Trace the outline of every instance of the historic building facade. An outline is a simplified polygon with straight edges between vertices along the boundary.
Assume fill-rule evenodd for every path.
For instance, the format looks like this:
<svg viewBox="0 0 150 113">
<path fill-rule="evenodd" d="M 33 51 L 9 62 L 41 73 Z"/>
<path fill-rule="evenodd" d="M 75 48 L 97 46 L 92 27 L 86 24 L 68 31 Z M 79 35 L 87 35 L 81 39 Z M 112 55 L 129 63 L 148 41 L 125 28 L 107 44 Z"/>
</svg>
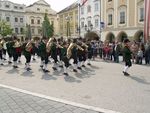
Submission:
<svg viewBox="0 0 150 113">
<path fill-rule="evenodd" d="M 42 24 L 44 20 L 44 16 L 46 12 L 49 18 L 50 23 L 53 24 L 54 28 L 54 35 L 57 35 L 58 33 L 58 27 L 57 14 L 52 8 L 51 10 L 51 6 L 48 3 L 43 0 L 40 0 L 36 2 L 31 5 L 27 6 L 25 11 L 26 15 L 26 24 L 30 25 L 31 27 L 31 31 L 32 37 L 41 37 L 42 35 Z"/>
<path fill-rule="evenodd" d="M 58 12 L 59 26 L 59 35 L 61 36 L 70 37 L 74 37 L 78 36 L 78 3 L 76 3 L 78 2 L 74 3 L 62 10 L 63 11 Z"/>
<path fill-rule="evenodd" d="M 101 0 L 102 2 L 102 13 L 101 11 L 102 17 L 102 21 L 103 21 L 105 26 L 102 32 L 102 40 L 108 40 L 111 42 L 116 40 L 121 41 L 125 40 L 124 39 L 124 38 L 128 38 L 132 40 L 141 41 L 143 40 L 144 19 L 144 0 Z"/>
<path fill-rule="evenodd" d="M 100 35 L 100 23 L 101 19 L 100 16 L 101 18 L 100 13 L 101 15 L 100 10 L 100 0 L 79 0 L 80 7 L 79 8 L 79 23 L 80 23 L 79 25 L 81 33 L 81 36 L 84 37 L 84 36 L 87 32 L 91 32 L 91 31 L 96 33 L 99 37 Z"/>
<path fill-rule="evenodd" d="M 25 15 L 25 5 L 18 4 L 8 1 L 5 0 L 3 1 L 0 0 L 0 21 L 4 20 L 5 21 L 9 24 L 10 24 L 12 29 L 13 29 L 13 33 L 15 33 L 18 37 L 22 37 L 24 36 L 25 22 L 26 24 Z"/>
</svg>

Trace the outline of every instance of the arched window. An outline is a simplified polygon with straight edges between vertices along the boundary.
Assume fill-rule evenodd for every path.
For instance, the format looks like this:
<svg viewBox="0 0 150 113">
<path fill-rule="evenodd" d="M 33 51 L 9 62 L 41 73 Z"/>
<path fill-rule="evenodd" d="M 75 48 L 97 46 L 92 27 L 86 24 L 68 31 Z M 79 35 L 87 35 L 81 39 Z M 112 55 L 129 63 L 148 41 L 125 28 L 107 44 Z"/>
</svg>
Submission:
<svg viewBox="0 0 150 113">
<path fill-rule="evenodd" d="M 113 20 L 114 10 L 112 9 L 108 9 L 107 12 L 107 24 L 108 26 L 113 25 Z"/>
<path fill-rule="evenodd" d="M 138 4 L 138 22 L 144 22 L 144 0 L 140 0 L 142 1 L 138 2 L 137 6 Z"/>
<path fill-rule="evenodd" d="M 124 5 L 123 5 L 119 7 L 119 24 L 126 24 L 126 22 L 127 16 L 126 18 L 127 14 L 126 11 L 127 13 L 127 7 Z"/>
</svg>

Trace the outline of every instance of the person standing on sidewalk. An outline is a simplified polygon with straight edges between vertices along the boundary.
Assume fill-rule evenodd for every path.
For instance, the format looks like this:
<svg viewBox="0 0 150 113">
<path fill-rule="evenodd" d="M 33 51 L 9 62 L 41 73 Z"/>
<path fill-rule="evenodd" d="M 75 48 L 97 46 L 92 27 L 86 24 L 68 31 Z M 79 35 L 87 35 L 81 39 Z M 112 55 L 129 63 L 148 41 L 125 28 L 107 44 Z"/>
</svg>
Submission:
<svg viewBox="0 0 150 113">
<path fill-rule="evenodd" d="M 124 75 L 126 76 L 130 76 L 129 72 L 128 74 L 127 71 L 132 65 L 131 58 L 132 60 L 132 53 L 130 49 L 130 43 L 129 39 L 125 39 L 124 42 L 123 55 L 125 62 L 125 66 L 123 72 Z"/>
</svg>

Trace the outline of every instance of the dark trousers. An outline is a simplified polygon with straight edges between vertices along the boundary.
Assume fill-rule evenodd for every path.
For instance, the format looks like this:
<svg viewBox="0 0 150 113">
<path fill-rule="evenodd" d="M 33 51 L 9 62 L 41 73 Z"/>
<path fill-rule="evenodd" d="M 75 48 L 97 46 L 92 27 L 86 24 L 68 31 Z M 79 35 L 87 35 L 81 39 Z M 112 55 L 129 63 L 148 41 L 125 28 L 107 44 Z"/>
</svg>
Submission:
<svg viewBox="0 0 150 113">
<path fill-rule="evenodd" d="M 69 66 L 69 60 L 66 56 L 63 58 L 62 59 L 64 63 L 66 68 L 70 67 Z"/>
<path fill-rule="evenodd" d="M 125 65 L 129 67 L 133 66 L 132 65 L 132 63 L 130 59 L 126 60 L 125 61 Z"/>
<path fill-rule="evenodd" d="M 18 54 L 19 53 L 15 52 L 13 54 L 13 60 L 14 62 L 18 60 Z"/>
<path fill-rule="evenodd" d="M 3 59 L 2 54 L 2 50 L 0 50 L 0 59 Z"/>
<path fill-rule="evenodd" d="M 30 63 L 31 59 L 31 54 L 29 52 L 26 56 L 25 54 L 26 62 L 26 63 Z"/>
</svg>

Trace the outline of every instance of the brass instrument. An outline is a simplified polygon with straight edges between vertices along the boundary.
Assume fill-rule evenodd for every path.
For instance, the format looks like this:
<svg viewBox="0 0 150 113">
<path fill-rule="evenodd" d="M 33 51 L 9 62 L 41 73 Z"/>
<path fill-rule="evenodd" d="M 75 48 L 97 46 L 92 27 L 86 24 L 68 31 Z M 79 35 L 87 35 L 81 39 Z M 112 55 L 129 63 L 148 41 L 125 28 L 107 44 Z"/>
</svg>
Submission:
<svg viewBox="0 0 150 113">
<path fill-rule="evenodd" d="M 53 40 L 53 38 L 50 38 L 46 45 L 46 52 L 49 53 L 50 52 Z"/>
<path fill-rule="evenodd" d="M 75 43 L 71 43 L 68 48 L 67 51 L 67 57 L 69 60 L 70 56 L 71 58 L 72 52 L 71 50 L 73 49 L 73 46 L 74 48 L 76 44 Z"/>
<path fill-rule="evenodd" d="M 69 59 L 71 57 L 72 53 L 72 49 L 75 47 L 77 47 L 79 50 L 84 51 L 84 49 L 78 45 L 74 43 L 71 43 L 68 48 L 67 51 L 67 58 Z"/>
<path fill-rule="evenodd" d="M 88 46 L 86 43 L 82 42 L 82 46 L 84 46 L 87 50 Z"/>
<path fill-rule="evenodd" d="M 0 42 L 0 51 L 3 47 L 2 42 Z"/>
<path fill-rule="evenodd" d="M 25 50 L 29 52 L 30 52 L 33 47 L 32 45 L 32 41 L 31 41 L 27 43 L 25 47 Z"/>
<path fill-rule="evenodd" d="M 16 48 L 20 47 L 22 45 L 17 41 L 16 40 L 13 47 Z"/>
</svg>

